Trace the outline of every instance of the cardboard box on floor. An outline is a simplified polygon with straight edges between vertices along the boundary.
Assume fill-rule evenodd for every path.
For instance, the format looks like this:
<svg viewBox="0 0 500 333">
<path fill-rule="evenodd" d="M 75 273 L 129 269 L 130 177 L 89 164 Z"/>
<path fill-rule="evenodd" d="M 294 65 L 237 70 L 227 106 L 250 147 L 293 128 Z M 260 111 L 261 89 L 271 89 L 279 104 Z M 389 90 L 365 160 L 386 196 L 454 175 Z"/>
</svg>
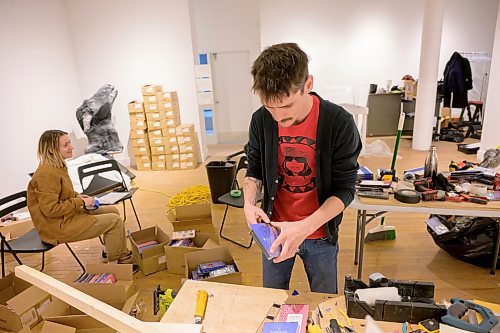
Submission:
<svg viewBox="0 0 500 333">
<path fill-rule="evenodd" d="M 205 233 L 196 233 L 193 242 L 196 247 L 172 247 L 165 244 L 165 253 L 167 261 L 167 272 L 175 274 L 181 274 L 181 275 L 185 273 L 185 260 L 184 256 L 186 253 L 208 249 L 218 247 L 218 240 L 215 234 Z"/>
<path fill-rule="evenodd" d="M 162 229 L 157 226 L 152 227 L 137 231 L 130 234 L 130 239 L 133 256 L 144 275 L 147 275 L 166 269 L 167 265 L 164 247 L 170 240 L 170 238 Z M 139 253 L 138 244 L 144 243 L 149 241 L 157 241 L 158 244 L 142 250 L 142 253 Z"/>
<path fill-rule="evenodd" d="M 199 203 L 194 205 L 180 206 L 176 207 L 168 211 L 167 216 L 170 222 L 172 223 L 174 231 L 190 230 L 194 230 L 198 233 L 214 233 L 214 227 L 212 222 L 211 205 L 210 203 Z"/>
<path fill-rule="evenodd" d="M 0 280 L 0 328 L 14 332 L 18 332 L 22 330 L 24 326 L 28 327 L 32 327 L 41 321 L 41 315 L 44 311 L 52 299 L 49 294 L 21 279 L 15 277 L 13 272 Z"/>
<path fill-rule="evenodd" d="M 70 333 L 74 332 L 79 333 L 116 333 L 116 330 L 109 327 L 95 319 L 89 316 L 85 316 L 80 318 L 70 317 L 64 317 L 54 318 L 49 321 L 45 321 L 42 328 L 41 333 Z"/>
<path fill-rule="evenodd" d="M 93 297 L 111 305 L 121 302 L 125 302 L 135 291 L 133 284 L 133 273 L 131 264 L 88 264 L 86 267 L 86 273 L 99 274 L 107 273 L 115 275 L 116 283 L 82 283 L 74 282 L 82 273 L 74 271 L 68 273 L 62 280 L 63 282 Z"/>
<path fill-rule="evenodd" d="M 92 329 L 94 321 L 88 321 L 89 316 L 75 308 L 56 298 L 54 298 L 50 305 L 47 308 L 45 312 L 42 316 L 44 320 L 43 328 L 42 328 L 41 333 L 55 333 L 76 332 L 76 326 L 69 326 L 66 324 L 72 324 L 76 323 L 81 327 L 88 330 Z M 137 299 L 139 293 L 137 292 L 124 302 L 121 308 L 122 312 L 129 314 L 131 311 Z M 61 324 L 59 320 L 63 320 L 65 324 Z M 84 326 L 90 324 L 89 328 Z"/>
<path fill-rule="evenodd" d="M 227 265 L 231 264 L 235 266 L 237 272 L 226 275 L 206 278 L 203 281 L 237 284 L 242 284 L 242 275 L 237 266 L 228 248 L 224 247 L 215 247 L 217 248 L 208 249 L 201 251 L 190 252 L 185 254 L 185 277 L 191 280 L 192 276 L 191 272 L 196 270 L 199 264 L 220 261 L 224 261 Z"/>
</svg>

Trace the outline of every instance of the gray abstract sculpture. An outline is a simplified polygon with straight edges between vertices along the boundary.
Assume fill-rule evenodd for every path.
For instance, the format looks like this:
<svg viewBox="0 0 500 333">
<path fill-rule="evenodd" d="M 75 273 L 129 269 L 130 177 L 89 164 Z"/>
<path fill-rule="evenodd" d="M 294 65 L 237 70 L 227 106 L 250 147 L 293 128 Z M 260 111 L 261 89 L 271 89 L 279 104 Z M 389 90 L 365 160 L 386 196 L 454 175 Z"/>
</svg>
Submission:
<svg viewBox="0 0 500 333">
<path fill-rule="evenodd" d="M 111 111 L 113 104 L 118 92 L 113 85 L 105 84 L 91 98 L 84 100 L 82 105 L 76 110 L 76 117 L 82 129 L 88 138 L 89 144 L 85 149 L 85 153 L 117 153 L 122 152 L 123 146 L 120 141 L 117 133 L 111 121 Z"/>
</svg>

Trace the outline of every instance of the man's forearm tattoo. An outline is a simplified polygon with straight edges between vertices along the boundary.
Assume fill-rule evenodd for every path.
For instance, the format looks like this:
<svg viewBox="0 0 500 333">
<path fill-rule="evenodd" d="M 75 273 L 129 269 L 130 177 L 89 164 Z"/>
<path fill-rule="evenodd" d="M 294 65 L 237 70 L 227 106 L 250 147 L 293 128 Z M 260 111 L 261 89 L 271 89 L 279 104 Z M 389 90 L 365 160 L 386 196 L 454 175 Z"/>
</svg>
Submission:
<svg viewBox="0 0 500 333">
<path fill-rule="evenodd" d="M 259 194 L 262 190 L 262 181 L 252 177 L 246 177 L 244 180 L 244 187 L 247 191 L 247 194 L 250 187 L 250 183 L 252 182 L 255 184 L 256 188 L 255 194 L 254 192 L 252 197 L 251 195 L 248 199 L 250 203 L 250 204 L 255 205 L 257 204 L 258 192 Z"/>
</svg>

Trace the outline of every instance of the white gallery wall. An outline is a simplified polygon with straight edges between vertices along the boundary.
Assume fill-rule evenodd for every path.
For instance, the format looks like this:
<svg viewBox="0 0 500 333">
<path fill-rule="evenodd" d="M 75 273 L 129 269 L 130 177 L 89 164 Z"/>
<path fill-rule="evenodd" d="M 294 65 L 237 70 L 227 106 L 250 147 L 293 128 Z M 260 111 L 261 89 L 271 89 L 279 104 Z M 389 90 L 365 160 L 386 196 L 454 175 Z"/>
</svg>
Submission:
<svg viewBox="0 0 500 333">
<path fill-rule="evenodd" d="M 408 74 L 418 78 L 423 9 L 424 1 L 407 2 L 395 0 L 373 1 L 368 0 L 346 1 L 317 0 L 310 2 L 295 0 L 280 0 L 270 1 L 260 0 L 261 43 L 263 47 L 286 41 L 296 41 L 310 56 L 310 71 L 315 77 L 315 90 L 329 98 L 337 87 L 352 86 L 354 102 L 365 105 L 369 83 L 376 83 L 385 87 L 386 80 L 392 80 L 393 85 L 400 83 L 401 76 Z M 498 0 L 446 0 L 439 74 L 441 78 L 446 63 L 454 51 L 475 52 L 482 51 L 491 54 L 494 31 L 498 7 Z"/>
<path fill-rule="evenodd" d="M 89 98 L 105 83 L 114 84 L 118 91 L 112 112 L 116 129 L 125 148 L 123 153 L 116 157 L 127 165 L 129 156 L 133 157 L 129 143 L 129 118 L 126 103 L 136 99 L 142 100 L 141 86 L 145 84 L 162 84 L 165 90 L 174 90 L 178 91 L 182 123 L 194 123 L 201 143 L 200 121 L 197 104 L 189 6 L 188 0 L 150 0 L 146 1 L 130 0 L 66 0 L 68 14 L 69 28 L 74 51 L 77 71 L 83 98 Z"/>
<path fill-rule="evenodd" d="M 261 51 L 260 34 L 259 7 L 258 1 L 252 0 L 192 0 L 194 21 L 196 26 L 196 45 L 199 53 L 207 53 L 211 55 L 213 81 L 217 100 L 226 99 L 224 107 L 215 105 L 214 112 L 215 129 L 220 142 L 225 142 L 224 138 L 239 138 L 243 141 L 247 140 L 248 127 L 252 114 L 260 105 L 260 101 L 251 92 L 251 86 L 252 82 L 250 72 L 251 64 Z M 248 97 L 248 103 L 238 103 L 239 97 L 243 98 Z M 241 96 L 244 92 L 249 96 Z M 226 66 L 223 71 L 220 66 Z M 230 81 L 226 76 L 231 77 Z"/>
<path fill-rule="evenodd" d="M 82 100 L 74 61 L 72 44 L 67 26 L 67 19 L 65 6 L 62 0 L 1 0 L 0 5 L 0 94 L 1 106 L 0 155 L 2 159 L 0 166 L 1 185 L 0 190 L 0 197 L 26 189 L 29 180 L 28 173 L 34 171 L 38 164 L 36 152 L 39 137 L 45 129 L 60 129 L 75 133 L 78 128 L 75 116 L 76 104 Z M 72 133 L 73 141 L 76 137 Z"/>
</svg>

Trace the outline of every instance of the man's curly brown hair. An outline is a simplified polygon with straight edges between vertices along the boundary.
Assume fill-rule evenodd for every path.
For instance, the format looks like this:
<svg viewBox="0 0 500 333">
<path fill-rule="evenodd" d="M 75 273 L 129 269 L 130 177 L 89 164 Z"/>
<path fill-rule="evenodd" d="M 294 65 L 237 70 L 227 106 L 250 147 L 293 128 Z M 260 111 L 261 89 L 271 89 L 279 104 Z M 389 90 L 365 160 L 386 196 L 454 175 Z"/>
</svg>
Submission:
<svg viewBox="0 0 500 333">
<path fill-rule="evenodd" d="M 252 89 L 257 94 L 266 101 L 280 101 L 285 97 L 287 97 L 299 90 L 304 91 L 304 85 L 308 75 L 308 58 L 305 52 L 295 43 L 281 43 L 266 48 L 258 57 L 254 62 L 251 71 L 254 81 Z"/>
</svg>

